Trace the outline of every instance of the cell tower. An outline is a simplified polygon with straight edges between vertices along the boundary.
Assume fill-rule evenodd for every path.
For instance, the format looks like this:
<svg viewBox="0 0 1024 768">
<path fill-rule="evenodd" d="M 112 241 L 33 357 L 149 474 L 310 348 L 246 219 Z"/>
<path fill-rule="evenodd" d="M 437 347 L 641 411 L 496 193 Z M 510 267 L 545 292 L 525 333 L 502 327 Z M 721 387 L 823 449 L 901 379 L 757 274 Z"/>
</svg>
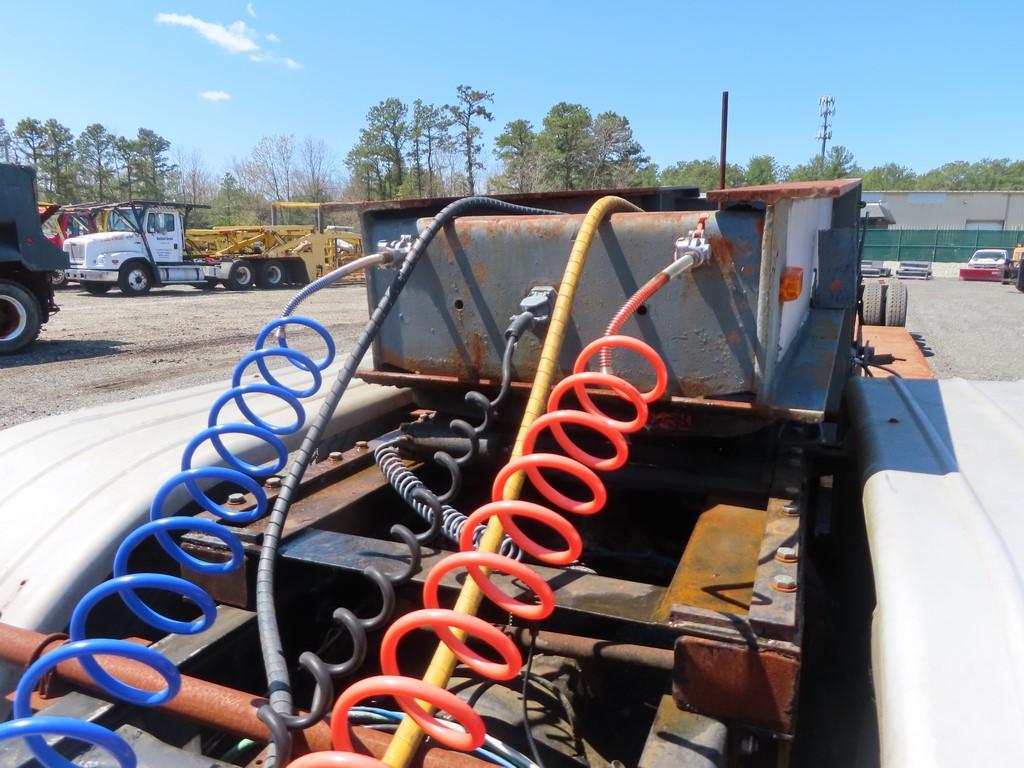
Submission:
<svg viewBox="0 0 1024 768">
<path fill-rule="evenodd" d="M 820 129 L 816 138 L 821 141 L 821 159 L 825 160 L 826 142 L 832 138 L 830 118 L 835 115 L 835 99 L 831 96 L 824 96 L 819 99 L 819 113 L 822 121 Z"/>
</svg>

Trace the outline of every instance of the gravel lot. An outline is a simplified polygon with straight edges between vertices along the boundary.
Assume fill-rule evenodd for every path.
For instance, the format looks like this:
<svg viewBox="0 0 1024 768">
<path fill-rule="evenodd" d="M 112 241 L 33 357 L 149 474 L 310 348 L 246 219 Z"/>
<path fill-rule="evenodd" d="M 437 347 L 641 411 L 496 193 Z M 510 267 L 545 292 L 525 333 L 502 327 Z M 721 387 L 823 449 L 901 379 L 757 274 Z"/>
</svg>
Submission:
<svg viewBox="0 0 1024 768">
<path fill-rule="evenodd" d="M 1013 286 L 996 283 L 964 282 L 954 278 L 938 278 L 928 281 L 907 281 L 909 296 L 907 327 L 916 336 L 937 378 L 958 377 L 979 380 L 1011 380 L 1024 379 L 1024 293 L 1018 292 Z"/>
<path fill-rule="evenodd" d="M 62 310 L 45 326 L 38 340 L 23 353 L 0 358 L 0 374 L 4 395 L 0 408 L 0 429 L 66 411 L 228 379 L 239 358 L 252 349 L 255 335 L 268 320 L 278 317 L 292 290 L 232 292 L 219 288 L 211 291 L 185 287 L 157 289 L 142 298 L 127 298 L 115 290 L 102 296 L 91 295 L 73 287 L 59 291 L 56 299 Z M 303 303 L 300 312 L 327 324 L 342 355 L 351 347 L 368 314 L 363 285 L 344 285 L 321 291 Z M 312 332 L 288 334 L 294 345 L 320 357 Z"/>
<path fill-rule="evenodd" d="M 203 291 L 186 287 L 159 289 L 142 298 L 126 298 L 116 291 L 97 297 L 71 287 L 57 294 L 63 310 L 45 327 L 40 339 L 24 354 L 0 358 L 0 374 L 5 396 L 0 404 L 0 428 L 91 405 L 120 401 L 228 378 L 238 358 L 251 349 L 255 335 L 265 322 L 277 316 L 291 291 Z M 1010 286 L 939 278 L 929 281 L 907 281 L 910 293 L 908 328 L 914 333 L 937 377 L 1008 380 L 1024 378 L 1024 295 Z M 341 286 L 317 293 L 303 305 L 303 311 L 328 325 L 342 353 L 350 347 L 367 316 L 365 289 L 361 286 Z M 313 354 L 315 347 L 298 345 Z"/>
</svg>

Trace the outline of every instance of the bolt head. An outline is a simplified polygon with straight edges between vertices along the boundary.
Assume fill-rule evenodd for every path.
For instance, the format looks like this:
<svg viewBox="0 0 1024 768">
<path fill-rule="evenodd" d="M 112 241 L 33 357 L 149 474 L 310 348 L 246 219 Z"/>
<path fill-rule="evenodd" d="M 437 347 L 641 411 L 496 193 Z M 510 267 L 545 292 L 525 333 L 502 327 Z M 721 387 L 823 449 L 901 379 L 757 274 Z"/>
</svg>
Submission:
<svg viewBox="0 0 1024 768">
<path fill-rule="evenodd" d="M 783 563 L 793 563 L 797 562 L 798 557 L 796 548 L 785 546 L 777 548 L 775 556 L 776 560 Z"/>
<path fill-rule="evenodd" d="M 369 448 L 368 442 L 364 440 L 356 441 L 355 446 L 357 449 L 366 450 Z"/>
<path fill-rule="evenodd" d="M 774 590 L 785 593 L 791 593 L 797 591 L 797 583 L 795 578 L 787 574 L 778 574 L 773 577 L 771 585 Z"/>
<path fill-rule="evenodd" d="M 245 503 L 246 499 L 245 495 L 242 493 L 231 493 L 228 499 L 228 503 L 234 505 L 240 505 Z"/>
<path fill-rule="evenodd" d="M 782 508 L 783 513 L 787 516 L 798 516 L 800 511 L 798 503 L 793 503 L 785 504 Z"/>
<path fill-rule="evenodd" d="M 340 461 L 343 457 L 342 452 L 338 451 L 330 451 L 328 458 L 331 460 L 336 461 Z"/>
<path fill-rule="evenodd" d="M 277 488 L 281 487 L 282 483 L 282 479 L 276 476 L 272 476 L 267 478 L 265 482 L 265 486 L 269 488 Z"/>
</svg>

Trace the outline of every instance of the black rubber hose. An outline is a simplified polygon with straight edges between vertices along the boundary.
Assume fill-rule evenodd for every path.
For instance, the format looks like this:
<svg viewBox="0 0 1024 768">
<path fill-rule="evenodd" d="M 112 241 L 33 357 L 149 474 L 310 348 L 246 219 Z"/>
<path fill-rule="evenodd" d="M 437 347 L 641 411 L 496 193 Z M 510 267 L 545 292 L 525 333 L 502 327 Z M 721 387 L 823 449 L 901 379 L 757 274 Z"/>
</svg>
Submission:
<svg viewBox="0 0 1024 768">
<path fill-rule="evenodd" d="M 455 201 L 440 211 L 414 243 L 393 280 L 379 301 L 356 343 L 338 374 L 317 415 L 312 421 L 282 483 L 264 533 L 256 577 L 257 620 L 262 654 L 267 677 L 269 702 L 274 711 L 287 715 L 294 712 L 288 667 L 282 645 L 274 601 L 274 572 L 278 547 L 293 495 L 309 464 L 325 428 L 353 377 L 360 363 L 409 278 L 412 271 L 437 233 L 451 220 L 470 211 L 486 208 L 509 214 L 547 215 L 559 212 L 517 205 L 485 197 L 470 197 Z M 290 755 L 278 755 L 273 741 L 268 749 L 265 765 L 269 768 L 278 768 L 278 763 L 286 763 Z"/>
</svg>

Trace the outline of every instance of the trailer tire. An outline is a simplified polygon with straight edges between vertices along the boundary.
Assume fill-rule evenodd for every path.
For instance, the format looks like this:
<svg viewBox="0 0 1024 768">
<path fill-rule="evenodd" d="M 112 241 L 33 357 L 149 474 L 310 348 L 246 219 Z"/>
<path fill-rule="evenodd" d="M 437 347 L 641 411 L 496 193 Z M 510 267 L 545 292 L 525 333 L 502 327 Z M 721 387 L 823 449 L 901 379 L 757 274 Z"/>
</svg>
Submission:
<svg viewBox="0 0 1024 768">
<path fill-rule="evenodd" d="M 259 262 L 257 266 L 256 281 L 259 288 L 266 289 L 275 289 L 283 287 L 287 281 L 287 273 L 285 265 L 281 262 L 276 260 L 269 260 L 264 262 Z"/>
<path fill-rule="evenodd" d="M 82 283 L 81 285 L 87 293 L 94 295 L 102 295 L 108 293 L 114 286 L 110 283 Z"/>
<path fill-rule="evenodd" d="M 865 282 L 862 300 L 862 307 L 863 321 L 865 325 L 883 325 L 885 321 L 885 286 L 878 281 Z"/>
<path fill-rule="evenodd" d="M 0 354 L 11 354 L 21 350 L 37 338 L 42 324 L 42 310 L 35 296 L 20 284 L 6 280 L 0 280 Z"/>
<path fill-rule="evenodd" d="M 242 259 L 232 263 L 225 284 L 226 288 L 237 291 L 248 290 L 252 288 L 255 284 L 255 273 L 252 262 Z"/>
<path fill-rule="evenodd" d="M 148 265 L 139 261 L 133 261 L 121 266 L 119 271 L 118 284 L 120 291 L 124 294 L 130 296 L 141 296 L 147 294 L 153 286 L 153 274 Z"/>
<path fill-rule="evenodd" d="M 896 280 L 889 285 L 886 297 L 885 308 L 885 325 L 891 327 L 904 327 L 906 323 L 908 300 L 908 293 L 906 285 L 902 281 Z"/>
</svg>

